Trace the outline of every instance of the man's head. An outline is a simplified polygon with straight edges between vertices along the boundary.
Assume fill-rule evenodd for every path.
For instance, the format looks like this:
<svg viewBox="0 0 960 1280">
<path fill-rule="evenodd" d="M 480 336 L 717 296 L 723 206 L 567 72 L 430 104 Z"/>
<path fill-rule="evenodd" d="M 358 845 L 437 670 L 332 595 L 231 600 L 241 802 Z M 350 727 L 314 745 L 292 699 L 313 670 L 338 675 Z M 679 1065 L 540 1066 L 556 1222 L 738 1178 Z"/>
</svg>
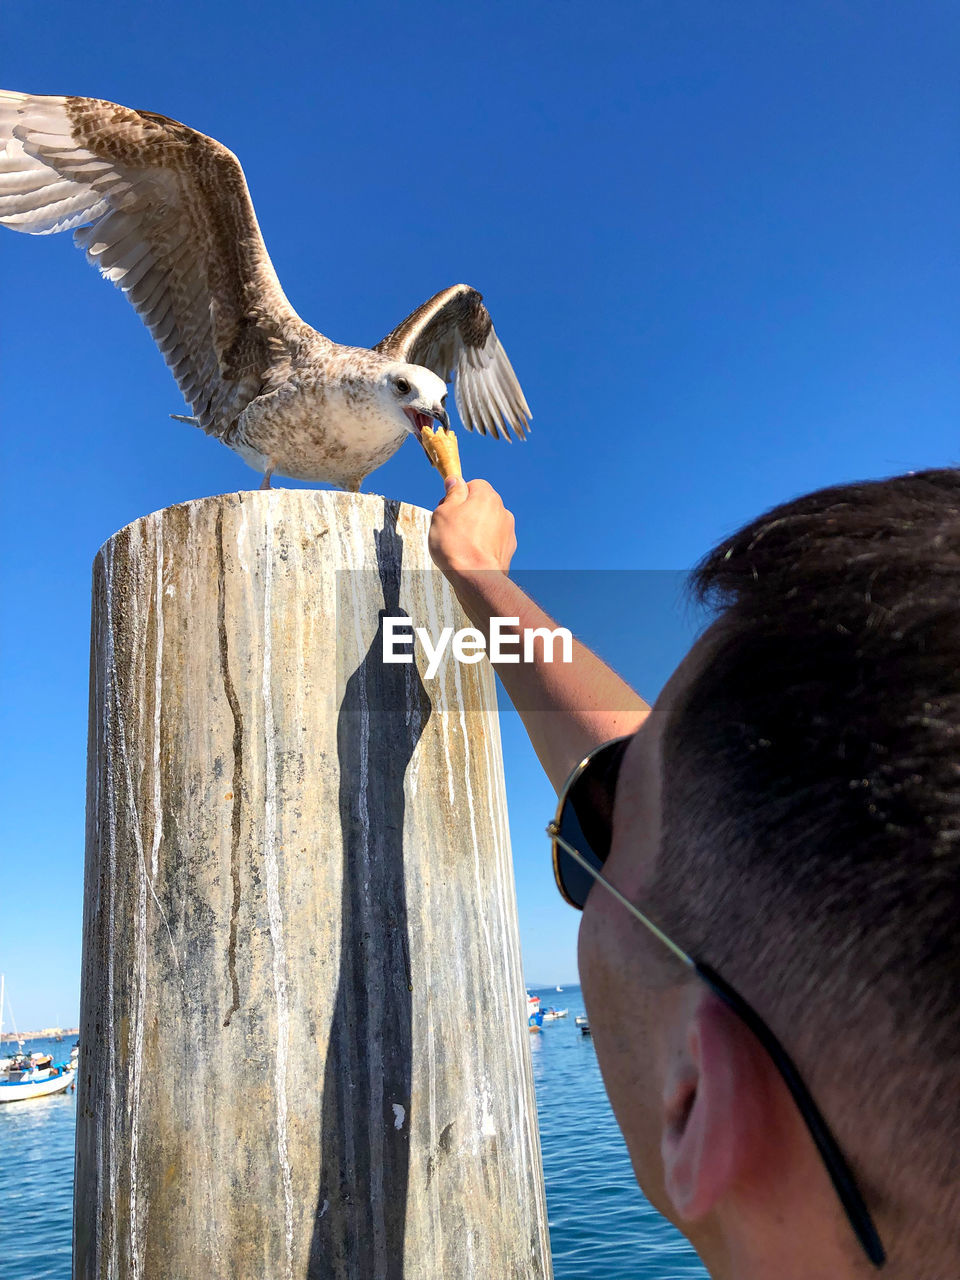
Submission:
<svg viewBox="0 0 960 1280">
<path fill-rule="evenodd" d="M 707 557 L 695 575 L 695 588 L 721 612 L 669 683 L 625 759 L 617 799 L 609 877 L 664 925 L 688 951 L 712 965 L 757 1008 L 792 1054 L 853 1167 L 890 1253 L 890 1273 L 940 1276 L 960 1212 L 960 1013 L 957 1009 L 960 922 L 960 473 L 931 472 L 818 492 L 779 508 L 734 535 Z M 617 904 L 595 890 L 585 911 L 581 941 L 582 968 L 602 1066 L 640 1178 L 656 1204 L 682 1223 L 717 1274 L 749 1274 L 745 1238 L 772 1249 L 793 1235 L 825 1261 L 839 1255 L 854 1275 L 862 1265 L 851 1234 L 782 1088 L 723 1008 L 671 969 Z M 765 1274 L 789 1274 L 782 1261 Z"/>
</svg>

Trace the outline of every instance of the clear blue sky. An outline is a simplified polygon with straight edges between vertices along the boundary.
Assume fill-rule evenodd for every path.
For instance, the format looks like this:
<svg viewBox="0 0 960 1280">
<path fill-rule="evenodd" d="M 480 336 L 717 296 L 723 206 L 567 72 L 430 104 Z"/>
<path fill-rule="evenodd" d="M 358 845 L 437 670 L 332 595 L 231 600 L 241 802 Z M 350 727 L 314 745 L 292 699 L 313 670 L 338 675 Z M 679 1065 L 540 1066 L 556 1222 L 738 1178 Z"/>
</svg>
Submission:
<svg viewBox="0 0 960 1280">
<path fill-rule="evenodd" d="M 243 161 L 269 250 L 290 299 L 304 317 L 339 341 L 371 344 L 434 290 L 463 279 L 483 291 L 536 416 L 526 446 L 462 440 L 466 472 L 488 477 L 518 516 L 518 567 L 559 570 L 686 568 L 715 540 L 764 507 L 821 484 L 958 461 L 958 166 L 960 12 L 952 1 L 806 0 L 801 4 L 703 0 L 449 3 L 257 4 L 48 4 L 4 9 L 4 85 L 29 92 L 90 94 L 166 113 L 225 141 Z M 0 962 L 20 1025 L 76 1019 L 80 944 L 90 565 L 100 543 L 132 518 L 181 500 L 256 485 L 258 479 L 229 450 L 166 417 L 183 406 L 173 380 L 130 307 L 82 261 L 68 235 L 38 239 L 0 231 L 3 467 L 2 546 L 3 869 L 0 878 Z M 597 591 L 559 573 L 547 589 L 564 618 L 651 697 L 685 647 L 696 620 L 673 605 L 677 575 L 624 576 L 637 590 Z M 576 917 L 554 894 L 543 827 L 554 802 L 512 715 L 503 728 L 526 973 L 532 983 L 574 979 Z M 410 444 L 376 474 L 376 490 L 432 507 L 439 486 Z"/>
</svg>

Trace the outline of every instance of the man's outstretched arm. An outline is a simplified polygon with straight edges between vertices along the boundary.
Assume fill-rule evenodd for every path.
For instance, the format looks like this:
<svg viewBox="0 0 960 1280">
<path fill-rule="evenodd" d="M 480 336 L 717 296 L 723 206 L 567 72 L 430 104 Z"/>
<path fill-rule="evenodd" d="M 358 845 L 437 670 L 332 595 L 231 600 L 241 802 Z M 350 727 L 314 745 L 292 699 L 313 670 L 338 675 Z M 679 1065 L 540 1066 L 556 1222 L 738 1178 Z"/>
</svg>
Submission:
<svg viewBox="0 0 960 1280">
<path fill-rule="evenodd" d="M 585 646 L 574 640 L 572 663 L 552 662 L 538 661 L 497 666 L 497 671 L 526 728 L 534 748 L 552 784 L 558 790 L 578 761 L 600 742 L 635 731 L 650 712 L 647 703 Z M 445 498 L 433 514 L 429 542 L 432 557 L 449 580 L 464 610 L 475 626 L 488 636 L 491 617 L 518 617 L 520 630 L 542 627 L 552 630 L 557 625 L 507 575 L 515 548 L 514 519 L 494 489 L 484 480 L 450 480 Z"/>
</svg>

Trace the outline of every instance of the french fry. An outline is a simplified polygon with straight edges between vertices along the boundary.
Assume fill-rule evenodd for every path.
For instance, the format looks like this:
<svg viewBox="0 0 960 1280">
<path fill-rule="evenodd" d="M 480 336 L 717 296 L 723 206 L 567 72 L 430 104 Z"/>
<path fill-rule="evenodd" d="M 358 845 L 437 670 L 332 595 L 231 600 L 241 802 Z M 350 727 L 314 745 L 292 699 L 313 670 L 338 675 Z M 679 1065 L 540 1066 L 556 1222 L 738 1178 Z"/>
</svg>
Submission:
<svg viewBox="0 0 960 1280">
<path fill-rule="evenodd" d="M 421 430 L 420 435 L 421 443 L 430 461 L 444 479 L 453 476 L 462 479 L 462 475 L 457 438 L 452 430 L 440 427 L 435 430 L 431 426 Z"/>
</svg>

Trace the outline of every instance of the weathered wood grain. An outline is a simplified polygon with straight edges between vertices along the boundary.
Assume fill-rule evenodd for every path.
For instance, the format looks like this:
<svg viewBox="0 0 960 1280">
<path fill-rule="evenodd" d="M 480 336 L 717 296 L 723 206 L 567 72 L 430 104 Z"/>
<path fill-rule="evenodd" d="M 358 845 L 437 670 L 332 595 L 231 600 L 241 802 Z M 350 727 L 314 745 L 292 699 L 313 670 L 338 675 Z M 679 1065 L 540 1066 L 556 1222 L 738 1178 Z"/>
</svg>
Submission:
<svg viewBox="0 0 960 1280">
<path fill-rule="evenodd" d="M 551 1273 L 495 698 L 489 667 L 450 665 L 431 683 L 418 667 L 380 662 L 381 615 L 407 612 L 418 626 L 463 619 L 426 550 L 427 512 L 368 496 L 280 489 L 206 499 L 154 513 L 121 530 L 101 549 L 94 566 L 88 798 L 74 1276 L 83 1280 L 227 1280 L 549 1277 Z"/>
</svg>

